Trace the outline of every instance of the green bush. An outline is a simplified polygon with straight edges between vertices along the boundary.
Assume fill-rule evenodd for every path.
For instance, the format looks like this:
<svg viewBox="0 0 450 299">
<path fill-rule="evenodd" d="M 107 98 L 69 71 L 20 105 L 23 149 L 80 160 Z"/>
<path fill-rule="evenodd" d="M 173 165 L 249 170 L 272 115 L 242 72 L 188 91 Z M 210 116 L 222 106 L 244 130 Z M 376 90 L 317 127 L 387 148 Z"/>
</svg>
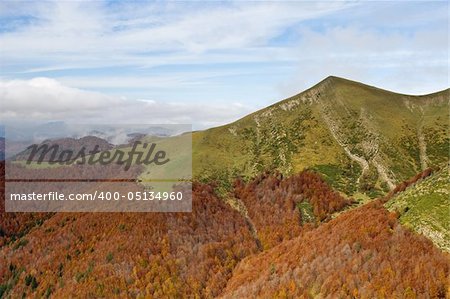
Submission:
<svg viewBox="0 0 450 299">
<path fill-rule="evenodd" d="M 305 201 L 298 203 L 297 206 L 299 210 L 302 224 L 315 222 L 315 216 L 313 210 L 313 206 L 308 202 Z"/>
<path fill-rule="evenodd" d="M 3 284 L 1 285 L 0 286 L 0 298 L 3 298 L 4 294 L 5 296 L 9 287 L 7 284 Z"/>
<path fill-rule="evenodd" d="M 109 262 L 111 262 L 113 259 L 113 254 L 110 252 L 109 252 L 106 257 L 106 261 Z"/>
</svg>

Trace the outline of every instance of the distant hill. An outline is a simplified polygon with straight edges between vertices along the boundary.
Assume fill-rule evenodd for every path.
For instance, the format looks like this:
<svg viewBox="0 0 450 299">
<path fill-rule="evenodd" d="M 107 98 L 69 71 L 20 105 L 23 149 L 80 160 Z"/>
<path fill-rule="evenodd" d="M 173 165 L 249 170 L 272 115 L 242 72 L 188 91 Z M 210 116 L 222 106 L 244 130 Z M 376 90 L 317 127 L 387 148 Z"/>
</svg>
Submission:
<svg viewBox="0 0 450 299">
<path fill-rule="evenodd" d="M 399 182 L 410 177 L 424 169 L 448 161 L 449 97 L 449 89 L 428 95 L 414 96 L 399 94 L 345 79 L 330 76 L 306 91 L 265 108 L 227 125 L 193 133 L 193 160 L 194 174 L 200 176 L 205 174 L 225 170 L 253 176 L 259 169 L 276 168 L 286 173 L 297 172 L 306 168 L 312 168 L 323 174 L 327 181 L 339 190 L 349 195 L 363 193 L 375 198 L 390 190 Z"/>
</svg>

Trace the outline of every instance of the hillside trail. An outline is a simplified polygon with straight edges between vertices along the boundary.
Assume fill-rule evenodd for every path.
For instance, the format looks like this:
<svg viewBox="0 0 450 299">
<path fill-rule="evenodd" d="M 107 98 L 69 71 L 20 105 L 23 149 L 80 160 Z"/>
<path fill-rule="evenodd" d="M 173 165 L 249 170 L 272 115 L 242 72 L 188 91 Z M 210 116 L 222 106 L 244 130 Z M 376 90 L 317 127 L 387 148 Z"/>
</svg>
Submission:
<svg viewBox="0 0 450 299">
<path fill-rule="evenodd" d="M 344 151 L 351 160 L 359 164 L 362 170 L 360 175 L 357 180 L 357 184 L 359 184 L 362 178 L 366 175 L 369 170 L 369 162 L 373 164 L 382 180 L 385 181 L 388 186 L 391 190 L 396 187 L 391 179 L 388 174 L 388 169 L 384 165 L 379 149 L 379 145 L 376 138 L 372 140 L 365 140 L 365 143 L 370 146 L 366 149 L 370 154 L 372 158 L 369 161 L 365 158 L 352 153 L 350 149 L 347 145 L 344 139 L 340 137 L 339 130 L 339 126 L 338 122 L 334 120 L 331 114 L 329 111 L 331 108 L 322 103 L 320 103 L 322 117 L 327 125 L 329 130 L 331 134 L 338 144 L 342 147 Z M 375 136 L 377 135 L 371 130 L 367 122 L 368 122 L 367 117 L 363 117 L 363 121 L 366 123 L 365 128 L 370 133 Z M 363 111 L 361 116 L 365 116 L 364 115 Z"/>
<path fill-rule="evenodd" d="M 429 160 L 426 153 L 426 144 L 425 137 L 423 133 L 423 127 L 424 115 L 422 111 L 422 115 L 419 121 L 417 132 L 418 137 L 419 149 L 419 154 L 420 162 L 422 170 L 423 171 L 428 168 L 428 162 Z"/>
<path fill-rule="evenodd" d="M 252 236 L 255 241 L 256 244 L 259 251 L 262 252 L 263 250 L 262 244 L 258 236 L 257 230 L 252 220 L 248 215 L 248 211 L 244 203 L 239 199 L 235 197 L 231 197 L 225 200 L 225 202 L 232 208 L 240 213 L 244 218 L 248 226 Z"/>
<path fill-rule="evenodd" d="M 339 127 L 337 123 L 333 119 L 330 114 L 326 111 L 331 108 L 325 106 L 322 102 L 319 102 L 322 116 L 331 134 L 336 141 L 343 149 L 349 158 L 353 161 L 359 164 L 362 170 L 360 175 L 357 180 L 358 185 L 362 179 L 369 169 L 369 165 L 368 161 L 364 158 L 352 153 L 348 147 L 343 140 L 339 137 Z"/>
<path fill-rule="evenodd" d="M 378 173 L 382 179 L 382 180 L 386 182 L 390 190 L 393 190 L 395 187 L 395 185 L 389 177 L 388 173 L 388 169 L 384 166 L 382 162 L 382 158 L 380 156 L 378 152 L 373 159 L 371 161 L 377 170 Z"/>
</svg>

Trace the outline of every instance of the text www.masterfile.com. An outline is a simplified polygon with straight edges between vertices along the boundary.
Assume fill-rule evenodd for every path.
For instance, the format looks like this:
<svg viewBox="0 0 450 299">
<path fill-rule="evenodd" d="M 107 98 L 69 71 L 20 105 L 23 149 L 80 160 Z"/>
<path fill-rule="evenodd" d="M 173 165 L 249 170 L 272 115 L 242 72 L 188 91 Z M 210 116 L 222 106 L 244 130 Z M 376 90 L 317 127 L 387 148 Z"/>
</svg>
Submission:
<svg viewBox="0 0 450 299">
<path fill-rule="evenodd" d="M 183 192 L 162 192 L 142 191 L 126 192 L 124 193 L 120 192 L 98 191 L 91 193 L 71 193 L 67 195 L 63 193 L 59 192 L 35 193 L 37 192 L 27 193 L 14 193 L 10 194 L 10 200 L 15 201 L 93 201 L 97 200 L 106 201 L 116 200 L 117 201 L 121 200 L 138 201 L 178 201 L 183 200 Z"/>
</svg>

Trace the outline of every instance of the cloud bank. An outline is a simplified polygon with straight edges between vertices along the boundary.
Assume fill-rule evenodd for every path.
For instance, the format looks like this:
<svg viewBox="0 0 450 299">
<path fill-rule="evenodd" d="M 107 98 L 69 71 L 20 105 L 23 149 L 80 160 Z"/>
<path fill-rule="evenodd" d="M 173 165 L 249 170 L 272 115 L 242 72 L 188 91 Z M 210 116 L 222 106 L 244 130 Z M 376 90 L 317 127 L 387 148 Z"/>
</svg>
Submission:
<svg viewBox="0 0 450 299">
<path fill-rule="evenodd" d="M 169 103 L 143 99 L 132 100 L 66 86 L 53 79 L 47 78 L 37 78 L 29 80 L 0 81 L 0 97 L 2 101 L 0 117 L 4 123 L 13 122 L 25 122 L 30 120 L 43 122 L 56 121 L 63 121 L 69 123 L 115 124 L 119 123 L 128 124 L 195 124 L 194 129 L 201 129 L 229 122 L 244 114 L 250 113 L 252 109 L 238 103 L 232 103 L 225 105 L 179 103 L 175 102 Z"/>
</svg>

